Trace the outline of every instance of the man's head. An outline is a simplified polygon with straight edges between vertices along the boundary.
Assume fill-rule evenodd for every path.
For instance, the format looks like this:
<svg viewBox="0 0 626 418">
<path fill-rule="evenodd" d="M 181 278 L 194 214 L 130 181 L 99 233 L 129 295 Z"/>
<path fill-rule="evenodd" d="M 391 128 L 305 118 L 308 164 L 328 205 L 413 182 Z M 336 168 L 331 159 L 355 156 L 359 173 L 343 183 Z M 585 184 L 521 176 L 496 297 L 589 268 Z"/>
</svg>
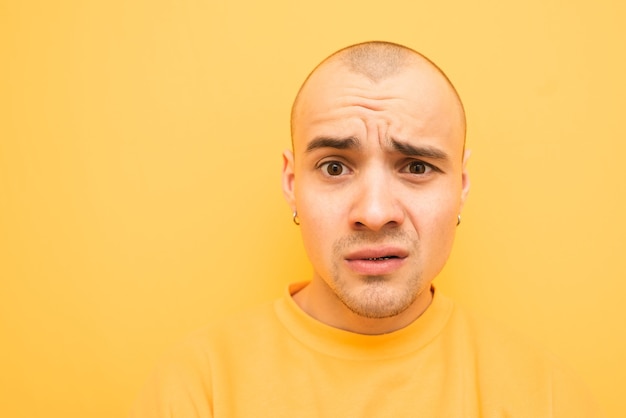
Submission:
<svg viewBox="0 0 626 418">
<path fill-rule="evenodd" d="M 292 132 L 293 152 L 287 150 L 284 155 L 283 187 L 288 203 L 298 213 L 305 248 L 313 266 L 313 280 L 307 289 L 311 306 L 304 309 L 325 322 L 321 309 L 351 318 L 351 324 L 379 319 L 416 318 L 430 302 L 430 284 L 446 262 L 452 246 L 457 220 L 469 188 L 464 151 L 465 115 L 458 95 L 446 76 L 429 60 L 412 50 L 399 45 L 381 42 L 371 42 L 345 48 L 327 58 L 309 76 L 299 91 L 292 110 Z M 336 327 L 355 328 L 337 319 Z"/>
</svg>

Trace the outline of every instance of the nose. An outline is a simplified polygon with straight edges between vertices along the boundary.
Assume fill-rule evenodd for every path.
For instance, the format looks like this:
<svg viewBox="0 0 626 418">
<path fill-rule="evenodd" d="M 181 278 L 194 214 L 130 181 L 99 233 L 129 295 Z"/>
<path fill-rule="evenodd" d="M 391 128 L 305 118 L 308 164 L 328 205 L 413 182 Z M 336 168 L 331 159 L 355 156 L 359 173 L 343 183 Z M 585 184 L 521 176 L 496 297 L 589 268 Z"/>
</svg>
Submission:
<svg viewBox="0 0 626 418">
<path fill-rule="evenodd" d="M 362 230 L 367 229 L 373 231 L 378 231 L 383 229 L 398 226 L 404 222 L 405 213 L 400 202 L 400 196 L 397 195 L 397 187 L 394 187 L 393 180 L 389 178 L 388 173 L 382 172 L 374 172 L 360 178 L 355 185 L 353 204 L 351 208 L 349 221 L 353 228 Z"/>
</svg>

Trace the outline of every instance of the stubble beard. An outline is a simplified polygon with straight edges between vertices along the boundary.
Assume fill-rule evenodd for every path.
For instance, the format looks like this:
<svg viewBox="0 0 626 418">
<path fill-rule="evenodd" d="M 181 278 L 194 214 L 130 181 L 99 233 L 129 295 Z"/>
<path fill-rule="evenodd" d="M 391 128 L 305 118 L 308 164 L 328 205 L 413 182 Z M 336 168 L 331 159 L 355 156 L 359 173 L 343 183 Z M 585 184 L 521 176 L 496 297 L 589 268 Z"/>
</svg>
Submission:
<svg viewBox="0 0 626 418">
<path fill-rule="evenodd" d="M 421 266 L 406 266 L 412 274 L 408 278 L 379 276 L 343 277 L 341 273 L 340 265 L 344 260 L 336 260 L 333 267 L 330 285 L 338 299 L 351 311 L 357 315 L 367 318 L 380 319 L 394 317 L 406 311 L 415 301 L 422 290 L 423 284 Z M 412 254 L 419 248 L 417 239 L 411 238 L 406 232 L 393 230 L 373 237 L 368 233 L 341 238 L 333 246 L 334 254 L 345 254 L 348 248 L 358 245 L 382 243 L 400 243 L 413 249 Z M 348 282 L 356 280 L 360 282 L 358 288 Z"/>
</svg>

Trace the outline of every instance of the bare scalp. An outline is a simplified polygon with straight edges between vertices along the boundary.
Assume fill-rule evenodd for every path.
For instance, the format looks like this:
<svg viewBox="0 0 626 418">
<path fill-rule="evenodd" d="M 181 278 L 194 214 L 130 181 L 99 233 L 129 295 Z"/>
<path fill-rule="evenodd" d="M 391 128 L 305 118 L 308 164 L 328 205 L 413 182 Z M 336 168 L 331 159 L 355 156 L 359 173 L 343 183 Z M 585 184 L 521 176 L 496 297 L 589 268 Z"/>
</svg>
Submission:
<svg viewBox="0 0 626 418">
<path fill-rule="evenodd" d="M 439 67 L 426 57 L 413 49 L 395 43 L 380 41 L 370 41 L 349 46 L 334 53 L 317 65 L 304 81 L 294 101 L 291 112 L 291 124 L 292 146 L 295 125 L 302 96 L 306 94 L 306 88 L 311 78 L 322 68 L 329 64 L 338 62 L 354 73 L 366 77 L 375 83 L 379 82 L 395 75 L 412 66 L 422 66 L 426 64 L 429 68 L 433 69 L 444 79 L 454 95 L 458 104 L 464 133 L 465 131 L 465 113 L 461 99 L 453 85 L 446 75 Z"/>
</svg>

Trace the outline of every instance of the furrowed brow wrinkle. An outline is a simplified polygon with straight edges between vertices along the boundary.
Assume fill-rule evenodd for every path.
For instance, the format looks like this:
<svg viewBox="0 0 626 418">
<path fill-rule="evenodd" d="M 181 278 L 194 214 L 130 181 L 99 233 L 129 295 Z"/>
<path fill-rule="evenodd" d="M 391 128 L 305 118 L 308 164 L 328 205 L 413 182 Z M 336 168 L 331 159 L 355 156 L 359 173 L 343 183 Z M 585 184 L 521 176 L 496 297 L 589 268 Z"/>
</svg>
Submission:
<svg viewBox="0 0 626 418">
<path fill-rule="evenodd" d="M 317 149 L 324 148 L 347 149 L 356 148 L 360 148 L 360 143 L 357 138 L 352 137 L 342 138 L 322 137 L 318 137 L 314 139 L 307 145 L 306 152 L 310 152 Z"/>
</svg>

